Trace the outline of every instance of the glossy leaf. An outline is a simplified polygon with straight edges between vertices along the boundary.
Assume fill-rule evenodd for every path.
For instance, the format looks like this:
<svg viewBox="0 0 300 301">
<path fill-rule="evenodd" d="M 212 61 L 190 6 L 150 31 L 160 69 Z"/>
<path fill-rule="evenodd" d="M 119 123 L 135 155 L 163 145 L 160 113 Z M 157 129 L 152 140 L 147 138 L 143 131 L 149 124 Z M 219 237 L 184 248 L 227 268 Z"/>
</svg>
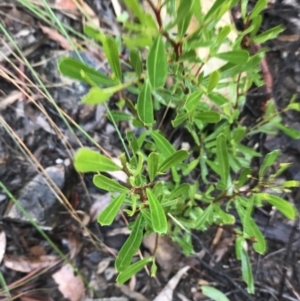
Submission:
<svg viewBox="0 0 300 301">
<path fill-rule="evenodd" d="M 157 266 L 155 260 L 153 260 L 151 268 L 151 277 L 155 277 L 157 272 Z"/>
<path fill-rule="evenodd" d="M 115 266 L 118 272 L 125 271 L 123 270 L 127 269 L 131 262 L 133 257 L 139 249 L 142 242 L 144 226 L 143 227 L 144 219 L 143 217 L 140 213 L 134 224 L 134 226 L 129 236 L 121 248 L 115 261 Z"/>
<path fill-rule="evenodd" d="M 159 157 L 160 157 L 158 153 L 152 152 L 148 157 L 147 161 L 148 165 L 148 172 L 150 181 L 153 182 L 157 173 L 158 169 L 159 161 Z"/>
<path fill-rule="evenodd" d="M 195 113 L 194 116 L 195 119 L 198 119 L 202 122 L 211 123 L 216 123 L 220 121 L 221 117 L 219 113 L 214 111 L 206 111 L 208 112 L 203 112 Z"/>
<path fill-rule="evenodd" d="M 261 44 L 269 40 L 274 39 L 282 32 L 286 29 L 282 26 L 280 25 L 275 27 L 274 27 L 268 30 L 267 30 L 261 34 L 253 38 L 253 42 L 259 44 Z"/>
<path fill-rule="evenodd" d="M 280 197 L 266 193 L 257 193 L 256 195 L 263 200 L 265 200 L 273 206 L 277 208 L 281 213 L 289 219 L 296 219 L 298 212 L 297 214 L 297 210 L 294 205 Z"/>
<path fill-rule="evenodd" d="M 238 182 L 238 186 L 239 188 L 243 186 L 247 181 L 248 180 L 248 176 L 251 175 L 251 169 L 249 168 L 244 168 L 240 174 L 240 176 Z"/>
<path fill-rule="evenodd" d="M 273 165 L 276 160 L 277 159 L 279 154 L 279 150 L 274 150 L 266 155 L 261 166 L 259 170 L 259 176 L 260 178 L 264 176 L 268 168 Z"/>
<path fill-rule="evenodd" d="M 290 137 L 294 139 L 299 139 L 300 137 L 300 131 L 294 128 L 292 128 L 285 126 L 281 124 L 278 124 L 275 126 L 283 132 Z"/>
<path fill-rule="evenodd" d="M 163 41 L 162 42 L 162 37 L 159 35 L 155 40 L 149 51 L 146 63 L 147 64 L 147 68 L 148 76 L 150 82 L 153 89 L 156 89 L 162 87 L 165 83 L 167 78 L 168 68 L 167 61 L 167 57 Z"/>
<path fill-rule="evenodd" d="M 124 192 L 123 194 L 121 194 L 112 201 L 101 213 L 98 217 L 98 223 L 99 223 L 103 226 L 112 224 L 113 221 L 117 215 L 125 199 L 126 195 Z"/>
<path fill-rule="evenodd" d="M 287 109 L 295 110 L 299 112 L 300 112 L 300 103 L 290 103 L 289 105 L 288 103 Z"/>
<path fill-rule="evenodd" d="M 93 178 L 93 182 L 95 186 L 106 191 L 112 192 L 116 192 L 125 193 L 129 192 L 129 190 L 127 187 L 123 186 L 117 182 L 105 176 L 101 175 L 95 175 Z"/>
<path fill-rule="evenodd" d="M 122 284 L 129 280 L 132 276 L 139 272 L 141 269 L 147 265 L 147 263 L 152 262 L 152 257 L 148 257 L 136 262 L 128 267 L 124 271 L 120 272 L 116 280 L 117 284 Z"/>
<path fill-rule="evenodd" d="M 113 38 L 109 36 L 105 36 L 102 40 L 103 46 L 104 51 L 107 59 L 116 78 L 121 82 L 122 80 L 122 74 L 120 62 L 119 57 L 118 48 L 116 42 Z"/>
<path fill-rule="evenodd" d="M 150 210 L 151 220 L 152 222 L 151 227 L 152 225 L 154 231 L 159 234 L 163 234 L 167 233 L 168 227 L 166 216 L 162 206 L 159 201 L 153 193 L 151 189 L 146 189 Z"/>
<path fill-rule="evenodd" d="M 148 81 L 146 81 L 142 87 L 138 97 L 137 104 L 137 112 L 139 117 L 144 124 L 148 125 L 152 125 L 154 121 L 153 106 L 153 104 L 151 92 L 151 87 Z"/>
<path fill-rule="evenodd" d="M 267 4 L 267 0 L 258 0 L 252 10 L 250 15 L 250 19 L 252 19 L 261 13 L 261 11 L 265 8 Z"/>
<path fill-rule="evenodd" d="M 85 173 L 86 172 L 100 172 L 117 171 L 122 169 L 121 167 L 105 156 L 97 152 L 87 148 L 80 148 L 76 153 L 74 159 L 74 165 L 75 169 L 79 172 Z"/>
<path fill-rule="evenodd" d="M 300 181 L 294 180 L 288 180 L 290 181 L 285 181 L 282 185 L 284 186 L 282 187 L 289 188 L 293 188 L 300 187 Z"/>
<path fill-rule="evenodd" d="M 138 77 L 140 77 L 142 73 L 142 61 L 141 56 L 139 51 L 135 49 L 132 49 L 130 52 L 130 62 L 132 66 Z"/>
<path fill-rule="evenodd" d="M 199 102 L 200 102 L 202 93 L 202 92 L 197 90 L 195 91 L 187 97 L 184 107 L 187 112 L 192 112 L 196 107 Z"/>
<path fill-rule="evenodd" d="M 222 292 L 215 288 L 210 286 L 202 285 L 204 286 L 201 286 L 202 293 L 207 297 L 215 301 L 229 301 L 229 300 L 226 295 L 222 293 Z"/>
<path fill-rule="evenodd" d="M 217 71 L 212 72 L 209 76 L 209 80 L 207 88 L 207 93 L 209 93 L 218 85 L 220 78 L 220 73 Z"/>
<path fill-rule="evenodd" d="M 196 0 L 181 0 L 179 6 L 178 5 L 177 16 L 176 20 L 178 31 L 178 38 L 181 39 L 185 35 L 188 28 L 190 24 L 192 16 L 192 8 L 195 1 Z"/>
<path fill-rule="evenodd" d="M 83 78 L 81 72 L 82 70 L 86 74 L 89 79 L 97 85 L 104 86 L 113 86 L 117 84 L 117 82 L 109 77 L 103 73 L 92 68 L 84 63 L 73 58 L 64 58 L 59 62 L 58 67 L 60 72 L 64 75 L 73 79 L 79 80 L 87 83 L 90 84 L 90 82 Z"/>
<path fill-rule="evenodd" d="M 89 94 L 85 95 L 82 99 L 82 102 L 85 104 L 92 104 L 97 105 L 95 104 L 100 104 L 108 100 L 113 96 L 114 92 L 115 91 L 110 88 L 105 89 L 101 89 L 97 87 L 92 87 L 88 93 Z"/>
<path fill-rule="evenodd" d="M 264 236 L 260 230 L 258 226 L 252 218 L 249 218 L 244 226 L 246 233 L 251 237 L 255 237 L 256 241 L 255 243 L 254 241 L 253 247 L 256 252 L 260 254 L 265 254 L 265 253 L 267 249 L 267 244 Z"/>
<path fill-rule="evenodd" d="M 223 134 L 219 134 L 217 138 L 216 145 L 217 159 L 219 171 L 220 177 L 221 175 L 221 180 L 224 185 L 227 186 L 228 182 L 229 174 L 230 170 L 229 169 L 229 161 L 227 147 L 227 140 L 225 135 Z"/>
<path fill-rule="evenodd" d="M 159 151 L 165 158 L 170 156 L 171 155 L 175 152 L 175 150 L 173 146 L 160 132 L 156 131 L 151 131 L 150 134 L 156 145 L 156 146 Z"/>
<path fill-rule="evenodd" d="M 242 274 L 242 277 L 244 281 L 245 281 L 247 285 L 247 289 L 248 293 L 253 294 L 254 294 L 255 291 L 254 286 L 254 282 L 251 264 L 250 261 L 247 251 L 246 252 L 245 248 L 242 248 L 241 253 Z M 246 242 L 243 243 L 246 244 Z"/>
<path fill-rule="evenodd" d="M 244 50 L 234 50 L 236 51 L 232 51 L 215 54 L 214 57 L 216 57 L 229 62 L 236 65 L 243 64 L 247 62 L 249 57 L 249 55 L 248 51 Z"/>
<path fill-rule="evenodd" d="M 166 159 L 162 163 L 159 167 L 159 170 L 160 172 L 164 172 L 168 169 L 174 166 L 174 167 L 178 164 L 185 160 L 187 157 L 188 159 L 189 153 L 185 150 L 178 150 Z"/>
<path fill-rule="evenodd" d="M 189 188 L 190 190 L 190 185 L 186 183 L 183 183 L 171 191 L 171 194 L 167 197 L 172 200 L 180 196 L 186 197 L 188 196 Z"/>
<path fill-rule="evenodd" d="M 210 204 L 203 212 L 197 220 L 195 226 L 196 229 L 201 229 L 205 223 L 206 222 L 208 221 L 210 217 L 213 212 L 213 205 Z"/>
<path fill-rule="evenodd" d="M 121 111 L 111 110 L 110 114 L 107 115 L 108 119 L 109 117 L 110 122 L 112 117 L 115 122 L 125 121 L 129 121 L 133 119 L 133 116 L 124 112 Z"/>
</svg>

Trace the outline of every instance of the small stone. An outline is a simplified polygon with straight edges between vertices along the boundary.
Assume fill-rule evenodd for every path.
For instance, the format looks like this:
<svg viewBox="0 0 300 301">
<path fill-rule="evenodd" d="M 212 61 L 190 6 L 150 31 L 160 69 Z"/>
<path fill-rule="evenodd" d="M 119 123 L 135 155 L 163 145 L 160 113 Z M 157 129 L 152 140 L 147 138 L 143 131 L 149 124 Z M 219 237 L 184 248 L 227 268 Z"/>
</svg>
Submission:
<svg viewBox="0 0 300 301">
<path fill-rule="evenodd" d="M 20 204 L 23 208 L 40 227 L 48 230 L 52 229 L 58 216 L 57 212 L 60 206 L 60 204 L 52 190 L 56 191 L 53 186 L 44 174 L 37 174 L 21 191 L 18 200 Z M 65 170 L 63 165 L 57 165 L 46 168 L 45 171 L 59 189 L 63 189 L 65 182 Z M 5 216 L 5 217 L 24 222 L 30 222 L 24 214 L 18 208 L 15 203 L 8 211 Z"/>
</svg>

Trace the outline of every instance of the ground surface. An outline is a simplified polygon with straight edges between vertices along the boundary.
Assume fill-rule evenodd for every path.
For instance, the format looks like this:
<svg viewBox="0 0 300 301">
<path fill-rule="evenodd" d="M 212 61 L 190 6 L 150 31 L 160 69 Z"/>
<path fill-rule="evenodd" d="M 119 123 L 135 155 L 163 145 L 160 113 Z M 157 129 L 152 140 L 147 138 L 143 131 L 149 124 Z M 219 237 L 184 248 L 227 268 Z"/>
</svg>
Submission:
<svg viewBox="0 0 300 301">
<path fill-rule="evenodd" d="M 2 261 L 0 271 L 6 284 L 0 292 L 0 300 L 9 300 L 8 294 L 16 300 L 153 300 L 180 269 L 190 265 L 189 271 L 178 276 L 179 283 L 175 289 L 172 300 L 206 300 L 199 290 L 199 284 L 217 285 L 232 300 L 300 300 L 300 235 L 297 221 L 292 223 L 263 211 L 257 213 L 255 218 L 268 239 L 268 253 L 263 256 L 252 255 L 252 260 L 256 289 L 255 296 L 248 296 L 240 274 L 240 264 L 235 258 L 232 240 L 229 234 L 219 229 L 211 229 L 205 233 L 194 233 L 195 255 L 187 258 L 183 256 L 178 248 L 168 239 L 161 240 L 158 276 L 154 279 L 141 272 L 125 286 L 115 286 L 114 256 L 129 234 L 121 215 L 111 227 L 101 228 L 95 220 L 98 212 L 110 201 L 108 195 L 94 188 L 91 182 L 91 175 L 82 179 L 72 168 L 71 156 L 81 145 L 89 146 L 93 145 L 84 132 L 73 125 L 74 121 L 114 158 L 123 151 L 116 132 L 106 116 L 105 106 L 90 107 L 80 103 L 80 99 L 88 90 L 87 86 L 66 79 L 60 76 L 56 68 L 58 60 L 64 55 L 73 55 L 69 42 L 57 35 L 51 27 L 30 14 L 21 6 L 14 7 L 12 1 L 0 1 L 1 19 L 49 92 L 51 97 L 44 92 L 33 71 L 28 68 L 19 54 L 14 56 L 17 50 L 2 31 L 0 45 L 0 180 L 12 194 L 8 196 L 5 191 L 0 189 L 0 253 Z M 264 14 L 263 31 L 281 23 L 288 28 L 278 39 L 264 46 L 269 47 L 267 61 L 273 83 L 271 87 L 277 107 L 284 107 L 293 94 L 299 94 L 300 68 L 299 50 L 300 44 L 300 9 L 295 2 L 289 5 L 280 2 L 270 3 Z M 253 143 L 259 141 L 262 154 L 277 148 L 282 150 L 281 162 L 294 162 L 285 176 L 300 181 L 300 143 L 279 133 L 275 138 L 261 135 Z M 92 19 L 99 20 L 107 32 L 118 35 L 121 30 L 114 18 L 116 9 L 110 1 L 86 0 Z M 251 122 L 255 122 L 259 116 L 266 92 L 249 91 L 248 102 L 242 115 Z M 81 33 L 82 21 L 74 11 L 63 11 L 69 1 L 48 1 L 52 5 L 58 5 L 55 11 L 58 18 Z M 87 47 L 89 52 L 82 53 L 84 59 L 95 68 L 105 68 L 106 64 L 101 53 L 95 53 L 93 47 Z M 295 113 L 284 116 L 285 124 L 300 129 L 300 115 Z M 32 222 L 12 202 L 12 195 L 17 198 L 32 217 Z M 149 237 L 143 244 L 142 253 L 149 253 L 153 247 L 153 238 Z M 286 196 L 300 208 L 299 194 L 296 190 L 292 195 Z M 66 113 L 67 124 L 56 110 L 53 102 Z M 73 268 L 62 260 L 62 255 L 74 266 L 83 278 L 75 274 Z M 48 179 L 41 175 L 41 168 L 47 169 Z M 63 192 L 55 194 L 54 183 Z M 39 231 L 31 222 L 39 224 Z M 126 129 L 120 124 L 121 133 Z M 88 289 L 84 281 L 91 284 Z M 160 300 L 170 300 L 166 297 Z"/>
</svg>

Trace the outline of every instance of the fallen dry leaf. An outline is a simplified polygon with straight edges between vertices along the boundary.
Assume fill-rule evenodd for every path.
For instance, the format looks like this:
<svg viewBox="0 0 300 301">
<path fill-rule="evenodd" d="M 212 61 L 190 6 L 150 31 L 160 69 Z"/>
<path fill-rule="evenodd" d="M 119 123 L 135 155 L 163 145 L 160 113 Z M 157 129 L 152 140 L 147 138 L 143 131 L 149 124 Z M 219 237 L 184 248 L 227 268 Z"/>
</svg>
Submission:
<svg viewBox="0 0 300 301">
<path fill-rule="evenodd" d="M 91 196 L 94 201 L 90 209 L 90 215 L 91 221 L 95 221 L 100 213 L 109 205 L 111 201 L 110 194 L 108 193 L 103 195 L 99 194 L 92 194 Z"/>
<path fill-rule="evenodd" d="M 184 266 L 186 267 L 181 268 L 169 281 L 167 284 L 159 294 L 153 301 L 169 301 L 173 300 L 172 295 L 173 297 L 173 292 L 183 275 L 188 271 L 190 267 L 188 266 Z"/>
<path fill-rule="evenodd" d="M 80 5 L 85 14 L 89 17 L 87 23 L 97 28 L 100 28 L 100 22 L 98 17 L 92 9 L 86 2 L 82 0 L 78 0 L 78 2 Z"/>
<path fill-rule="evenodd" d="M 122 12 L 122 8 L 119 1 L 117 0 L 111 0 L 112 5 L 116 16 L 118 17 L 120 16 Z"/>
<path fill-rule="evenodd" d="M 36 269 L 40 269 L 52 266 L 59 262 L 59 260 L 60 260 L 58 256 L 46 255 L 38 257 L 30 257 L 14 255 L 5 255 L 3 260 L 5 267 L 6 267 L 13 270 L 26 273 L 30 273 L 32 271 Z"/>
<path fill-rule="evenodd" d="M 4 254 L 5 254 L 6 244 L 6 235 L 4 231 L 1 231 L 0 234 L 0 263 L 2 262 Z"/>
<path fill-rule="evenodd" d="M 77 9 L 77 7 L 74 1 L 72 0 L 56 0 L 55 3 L 55 7 L 58 9 L 68 10 L 72 11 L 76 11 Z"/>
<path fill-rule="evenodd" d="M 23 95 L 21 91 L 14 90 L 8 95 L 4 97 L 0 98 L 0 111 L 5 109 L 12 104 L 17 100 L 22 98 L 22 94 Z"/>
<path fill-rule="evenodd" d="M 97 268 L 97 274 L 101 274 L 109 267 L 111 260 L 109 259 L 105 259 L 101 261 L 100 261 Z"/>
<path fill-rule="evenodd" d="M 67 264 L 66 264 L 62 266 L 62 268 L 52 275 L 52 277 L 59 287 L 59 290 L 63 296 L 71 301 L 79 301 L 83 297 L 85 290 L 84 284 L 83 281 L 80 276 L 76 276 L 74 272 L 74 270 L 71 265 Z"/>
<path fill-rule="evenodd" d="M 178 245 L 173 242 L 170 237 L 166 236 L 160 236 L 158 239 L 157 252 L 156 250 L 155 257 L 157 262 L 161 268 L 163 277 L 167 279 L 169 275 L 172 271 L 175 265 L 178 261 L 181 255 L 181 251 Z M 143 242 L 144 246 L 149 249 L 152 254 L 156 244 L 156 238 L 156 234 L 154 233 L 148 236 L 144 237 Z"/>
<path fill-rule="evenodd" d="M 67 50 L 71 50 L 73 49 L 72 46 L 66 38 L 57 31 L 55 29 L 41 25 L 40 23 L 39 25 L 42 31 L 49 39 L 54 41 L 58 43 L 62 48 Z"/>
<path fill-rule="evenodd" d="M 227 237 L 220 241 L 216 247 L 215 245 L 215 250 L 213 254 L 213 259 L 215 260 L 211 260 L 209 264 L 212 266 L 214 266 L 214 262 L 219 262 L 223 257 L 225 255 L 229 248 L 232 244 L 234 240 L 232 237 Z"/>
</svg>

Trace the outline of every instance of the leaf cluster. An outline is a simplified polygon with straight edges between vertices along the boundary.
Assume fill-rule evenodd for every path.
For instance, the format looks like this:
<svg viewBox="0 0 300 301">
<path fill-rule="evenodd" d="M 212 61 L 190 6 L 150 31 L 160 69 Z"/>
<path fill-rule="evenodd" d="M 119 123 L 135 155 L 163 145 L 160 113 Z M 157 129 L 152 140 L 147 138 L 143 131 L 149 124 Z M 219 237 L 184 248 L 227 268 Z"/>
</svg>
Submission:
<svg viewBox="0 0 300 301">
<path fill-rule="evenodd" d="M 123 0 L 134 19 L 124 15 L 119 20 L 123 23 L 124 33 L 120 39 L 109 36 L 97 29 L 86 26 L 85 33 L 102 46 L 110 67 L 110 74 L 106 74 L 72 58 L 64 58 L 58 66 L 63 75 L 88 83 L 91 87 L 89 93 L 82 99 L 83 103 L 94 105 L 109 101 L 114 94 L 120 99 L 116 103 L 119 110 L 110 111 L 109 118 L 115 122 L 130 122 L 136 130 L 127 131 L 126 138 L 130 151 L 120 156 L 120 166 L 107 157 L 94 150 L 83 148 L 76 153 L 74 163 L 76 170 L 83 173 L 94 172 L 93 182 L 98 188 L 110 192 L 112 201 L 98 217 L 100 225 L 110 225 L 121 210 L 126 213 L 130 221 L 131 233 L 117 256 L 115 266 L 119 274 L 116 282 L 123 283 L 149 263 L 152 263 L 151 275 L 155 275 L 156 267 L 154 255 L 137 261 L 134 258 L 142 242 L 143 236 L 153 232 L 159 235 L 169 234 L 182 248 L 185 255 L 194 252 L 191 240 L 192 230 L 204 231 L 213 225 L 231 227 L 235 239 L 236 255 L 241 262 L 242 275 L 250 293 L 254 293 L 254 284 L 248 252 L 249 245 L 258 253 L 265 254 L 267 247 L 264 236 L 253 217 L 254 209 L 267 203 L 276 208 L 288 218 L 295 219 L 297 214 L 295 207 L 277 194 L 299 186 L 298 181 L 286 181 L 279 187 L 274 181 L 289 165 L 283 163 L 275 173 L 271 172 L 280 152 L 276 150 L 266 155 L 258 173 L 251 170 L 251 161 L 262 155 L 242 142 L 258 133 L 274 134 L 279 129 L 294 138 L 299 138 L 299 133 L 282 125 L 280 115 L 270 100 L 263 120 L 252 128 L 247 128 L 241 124 L 239 116 L 246 99 L 247 90 L 254 84 L 262 86 L 259 65 L 265 50 L 251 55 L 244 47 L 245 36 L 249 44 L 262 43 L 277 36 L 284 29 L 279 26 L 260 34 L 261 12 L 266 6 L 267 0 L 258 0 L 251 14 L 247 12 L 247 1 L 227 0 L 217 0 L 206 14 L 201 13 L 200 2 L 192 0 L 162 1 L 161 7 L 153 6 L 153 14 L 145 13 L 137 0 Z M 236 30 L 228 24 L 215 29 L 222 16 L 241 1 L 243 22 L 248 25 L 243 31 L 236 33 L 237 38 L 233 41 L 229 39 L 229 34 Z M 168 138 L 168 132 L 160 130 L 162 118 L 168 111 L 172 112 L 172 121 L 166 126 L 187 133 L 192 139 L 190 150 L 174 146 Z M 110 178 L 106 172 L 121 170 L 128 175 L 128 183 L 120 183 Z M 223 61 L 222 66 L 209 72 L 203 71 L 212 58 Z M 215 288 L 204 287 L 203 291 L 210 297 L 221 296 Z M 199 58 L 199 48 L 209 49 L 205 60 Z M 292 102 L 287 109 L 300 110 L 299 105 Z M 220 51 L 223 44 L 231 45 L 229 51 Z M 128 56 L 122 56 L 120 50 L 121 46 L 127 50 Z M 136 96 L 132 100 L 127 97 L 126 90 Z M 163 8 L 170 17 L 165 20 L 162 15 Z M 196 25 L 192 31 L 187 29 L 196 19 Z M 237 218 L 241 223 L 241 228 L 236 222 Z"/>
</svg>

